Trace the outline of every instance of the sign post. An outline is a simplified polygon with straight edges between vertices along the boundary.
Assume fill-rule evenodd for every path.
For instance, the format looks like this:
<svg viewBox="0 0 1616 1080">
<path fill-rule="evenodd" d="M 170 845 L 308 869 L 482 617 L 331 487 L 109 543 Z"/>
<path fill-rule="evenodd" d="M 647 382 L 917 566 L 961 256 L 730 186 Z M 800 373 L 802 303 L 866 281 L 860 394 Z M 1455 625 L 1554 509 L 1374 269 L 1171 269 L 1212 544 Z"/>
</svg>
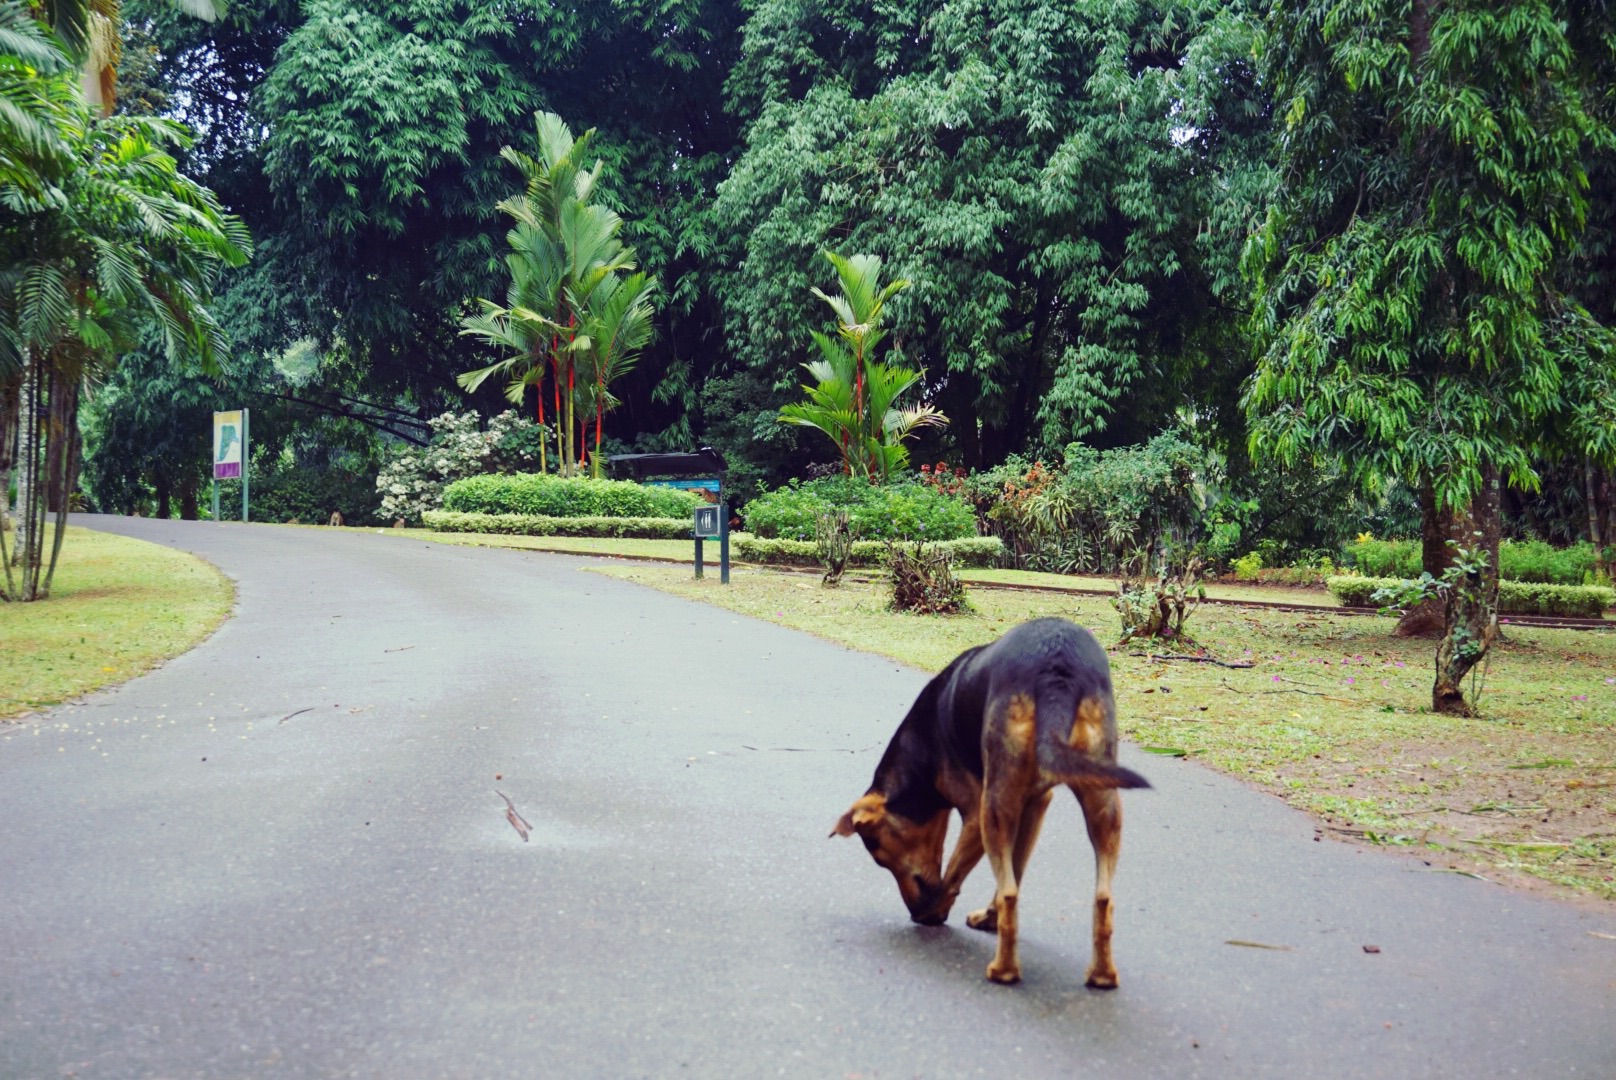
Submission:
<svg viewBox="0 0 1616 1080">
<path fill-rule="evenodd" d="M 248 521 L 248 478 L 246 465 L 248 438 L 248 410 L 214 412 L 213 437 L 213 469 L 212 508 L 215 522 L 220 521 L 220 510 L 218 481 L 222 479 L 240 479 L 242 483 L 242 522 Z"/>
<path fill-rule="evenodd" d="M 724 483 L 727 465 L 722 456 L 710 447 L 704 447 L 694 453 L 631 454 L 612 456 L 607 460 L 614 475 L 625 475 L 639 482 L 696 491 L 708 500 L 710 504 L 697 507 L 694 512 L 693 529 L 695 578 L 702 578 L 704 571 L 704 540 L 711 538 L 719 539 L 721 584 L 729 584 L 729 515 Z"/>
</svg>

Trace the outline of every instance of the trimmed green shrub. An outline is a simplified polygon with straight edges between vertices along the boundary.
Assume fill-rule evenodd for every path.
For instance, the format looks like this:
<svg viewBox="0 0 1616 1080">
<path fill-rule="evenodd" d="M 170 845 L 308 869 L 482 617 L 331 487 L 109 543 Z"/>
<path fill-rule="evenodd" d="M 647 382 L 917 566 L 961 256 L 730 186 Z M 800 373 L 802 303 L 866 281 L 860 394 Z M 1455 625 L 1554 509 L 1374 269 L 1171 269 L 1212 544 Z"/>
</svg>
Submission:
<svg viewBox="0 0 1616 1080">
<path fill-rule="evenodd" d="M 1363 575 L 1370 578 L 1415 579 L 1423 572 L 1421 542 L 1408 540 L 1360 540 L 1346 545 L 1345 553 L 1352 565 Z"/>
<path fill-rule="evenodd" d="M 1556 615 L 1598 618 L 1607 607 L 1616 606 L 1616 590 L 1604 587 L 1561 585 L 1531 582 L 1505 581 L 1500 582 L 1499 614 Z M 1325 584 L 1338 603 L 1347 606 L 1378 606 L 1372 597 L 1379 589 L 1394 587 L 1404 578 L 1330 577 Z"/>
<path fill-rule="evenodd" d="M 732 550 L 736 558 L 744 561 L 780 565 L 819 566 L 818 545 L 813 541 L 762 538 L 742 533 L 735 533 L 731 535 Z M 925 545 L 946 552 L 957 567 L 991 567 L 997 565 L 1003 550 L 1002 543 L 997 537 L 969 537 Z M 861 567 L 876 567 L 884 564 L 886 553 L 885 542 L 862 540 L 853 542 L 849 565 Z"/>
<path fill-rule="evenodd" d="M 1581 585 L 1593 577 L 1598 568 L 1598 552 L 1591 543 L 1581 542 L 1566 548 L 1556 548 L 1543 541 L 1506 541 L 1500 544 L 1499 567 L 1501 576 L 1505 581 L 1534 582 L 1563 585 Z M 1421 544 L 1417 541 L 1366 540 L 1347 544 L 1346 553 L 1360 573 L 1372 577 L 1417 578 L 1423 570 Z"/>
<path fill-rule="evenodd" d="M 435 531 L 544 536 L 607 537 L 654 539 L 690 539 L 694 525 L 689 518 L 594 516 L 559 517 L 517 514 L 491 514 L 428 510 L 422 514 L 425 525 Z"/>
<path fill-rule="evenodd" d="M 972 537 L 976 532 L 974 513 L 964 502 L 924 485 L 910 482 L 878 485 L 847 477 L 834 477 L 802 483 L 796 482 L 751 500 L 741 512 L 748 532 L 760 538 L 813 541 L 820 515 L 838 509 L 847 511 L 850 531 L 856 540 L 949 540 Z"/>
<path fill-rule="evenodd" d="M 633 482 L 576 477 L 564 478 L 546 474 L 519 473 L 479 475 L 456 481 L 445 488 L 443 506 L 446 511 L 502 515 L 532 515 L 555 518 L 592 517 L 678 519 L 686 523 L 687 534 L 692 513 L 701 500 L 691 492 L 668 488 L 644 486 Z"/>
<path fill-rule="evenodd" d="M 1598 552 L 1590 542 L 1580 542 L 1567 548 L 1557 548 L 1541 540 L 1527 541 L 1505 541 L 1500 545 L 1500 575 L 1507 580 L 1523 582 L 1538 582 L 1562 585 L 1582 585 L 1591 579 L 1599 564 Z"/>
</svg>

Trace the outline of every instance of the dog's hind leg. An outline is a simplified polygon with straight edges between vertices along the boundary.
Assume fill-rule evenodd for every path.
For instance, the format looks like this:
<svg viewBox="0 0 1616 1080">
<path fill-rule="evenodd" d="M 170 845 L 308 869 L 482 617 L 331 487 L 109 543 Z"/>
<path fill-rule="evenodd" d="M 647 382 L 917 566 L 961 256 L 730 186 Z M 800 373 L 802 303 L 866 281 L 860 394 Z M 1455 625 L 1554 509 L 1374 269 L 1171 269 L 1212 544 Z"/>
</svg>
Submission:
<svg viewBox="0 0 1616 1080">
<path fill-rule="evenodd" d="M 1096 882 L 1092 930 L 1093 948 L 1091 963 L 1087 973 L 1086 986 L 1099 989 L 1115 989 L 1119 983 L 1111 951 L 1113 920 L 1112 881 L 1119 853 L 1122 831 L 1122 812 L 1120 794 L 1114 788 L 1094 789 L 1074 785 L 1073 789 L 1083 809 L 1096 861 Z"/>
</svg>

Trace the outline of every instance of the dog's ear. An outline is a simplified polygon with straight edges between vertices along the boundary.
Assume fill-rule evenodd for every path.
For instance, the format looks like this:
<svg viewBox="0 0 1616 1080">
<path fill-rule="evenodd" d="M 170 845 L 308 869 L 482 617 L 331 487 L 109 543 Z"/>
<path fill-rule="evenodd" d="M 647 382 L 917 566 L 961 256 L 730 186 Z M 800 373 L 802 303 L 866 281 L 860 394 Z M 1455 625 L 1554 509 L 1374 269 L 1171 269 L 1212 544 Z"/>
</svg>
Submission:
<svg viewBox="0 0 1616 1080">
<path fill-rule="evenodd" d="M 862 797 L 839 819 L 830 836 L 852 836 L 858 825 L 872 824 L 881 820 L 886 814 L 886 801 L 884 795 L 872 792 Z"/>
</svg>

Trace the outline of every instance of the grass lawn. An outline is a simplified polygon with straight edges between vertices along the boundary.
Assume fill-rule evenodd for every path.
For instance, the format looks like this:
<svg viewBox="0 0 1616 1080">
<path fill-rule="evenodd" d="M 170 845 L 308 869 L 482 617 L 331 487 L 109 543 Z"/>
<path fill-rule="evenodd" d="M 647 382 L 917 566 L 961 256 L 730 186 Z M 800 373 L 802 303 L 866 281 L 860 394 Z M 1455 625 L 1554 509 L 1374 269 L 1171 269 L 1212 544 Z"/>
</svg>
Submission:
<svg viewBox="0 0 1616 1080">
<path fill-rule="evenodd" d="M 422 528 L 388 529 L 387 533 L 448 544 L 512 548 L 578 554 L 660 559 L 693 564 L 693 542 L 689 540 L 659 540 L 455 533 L 444 533 Z M 1000 569 L 963 569 L 958 576 L 964 581 L 1099 591 L 1110 595 L 1117 588 L 1114 577 L 1064 575 Z M 1321 588 L 1315 589 L 1239 584 L 1208 583 L 1207 597 L 1222 600 L 1249 600 L 1314 607 L 1337 607 L 1331 595 Z M 710 541 L 704 555 L 708 566 L 718 566 L 717 541 Z M 848 572 L 855 577 L 875 575 L 877 571 L 856 568 Z"/>
<path fill-rule="evenodd" d="M 1126 737 L 1155 752 L 1192 757 L 1241 777 L 1316 815 L 1321 831 L 1367 843 L 1417 850 L 1432 870 L 1472 873 L 1567 894 L 1616 901 L 1616 634 L 1512 627 L 1493 656 L 1480 699 L 1483 719 L 1456 719 L 1428 712 L 1435 643 L 1392 638 L 1390 618 L 1202 606 L 1187 626 L 1214 658 L 1254 665 L 1241 669 L 1144 655 L 1187 653 L 1185 646 L 1129 645 L 1110 649 L 1117 687 L 1120 725 Z M 697 583 L 686 568 L 636 564 L 595 568 L 599 572 L 728 608 L 935 672 L 965 647 L 989 641 L 1017 622 L 1040 615 L 1064 615 L 1088 627 L 1107 645 L 1118 638 L 1117 617 L 1104 597 L 979 589 L 972 594 L 973 614 L 930 618 L 889 613 L 883 589 L 861 581 L 826 590 L 813 578 L 753 568 L 739 569 L 726 589 L 713 576 Z"/>
<path fill-rule="evenodd" d="M 693 540 L 666 540 L 515 535 L 470 533 L 445 533 L 423 528 L 378 530 L 392 535 L 453 545 L 495 547 L 594 555 L 642 557 L 693 563 Z M 715 540 L 706 544 L 705 559 L 715 568 L 718 563 L 718 548 Z"/>
<path fill-rule="evenodd" d="M 59 703 L 107 685 L 126 681 L 189 649 L 213 632 L 229 613 L 234 601 L 234 585 L 215 568 L 190 554 L 146 542 L 80 528 L 68 528 L 50 598 L 36 603 L 0 603 L 0 720 Z"/>
</svg>

